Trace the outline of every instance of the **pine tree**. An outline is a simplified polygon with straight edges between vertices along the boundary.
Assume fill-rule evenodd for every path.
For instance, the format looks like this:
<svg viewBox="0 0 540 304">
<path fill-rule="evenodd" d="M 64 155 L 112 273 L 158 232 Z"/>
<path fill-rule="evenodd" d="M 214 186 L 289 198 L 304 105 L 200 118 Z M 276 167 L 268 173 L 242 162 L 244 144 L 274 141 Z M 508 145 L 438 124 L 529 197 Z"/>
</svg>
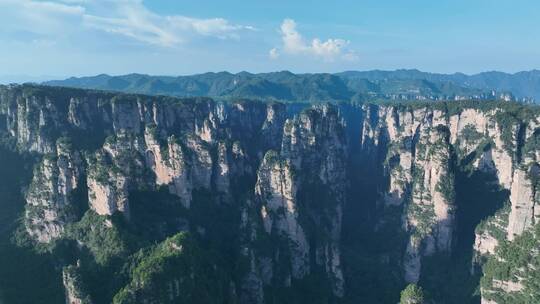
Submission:
<svg viewBox="0 0 540 304">
<path fill-rule="evenodd" d="M 400 304 L 424 304 L 426 303 L 425 299 L 425 295 L 423 289 L 415 284 L 409 284 L 401 293 Z"/>
</svg>

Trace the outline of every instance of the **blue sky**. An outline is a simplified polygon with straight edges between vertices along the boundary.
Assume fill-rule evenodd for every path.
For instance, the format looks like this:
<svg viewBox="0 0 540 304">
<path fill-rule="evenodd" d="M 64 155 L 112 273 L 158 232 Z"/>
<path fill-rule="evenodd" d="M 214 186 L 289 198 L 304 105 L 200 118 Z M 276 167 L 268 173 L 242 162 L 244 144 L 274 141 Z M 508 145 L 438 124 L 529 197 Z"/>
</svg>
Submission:
<svg viewBox="0 0 540 304">
<path fill-rule="evenodd" d="M 3 75 L 23 75 L 41 78 L 92 75 L 101 73 L 122 74 L 134 72 L 167 75 L 180 75 L 223 70 L 234 72 L 245 70 L 253 72 L 288 70 L 295 72 L 334 72 L 348 70 L 415 68 L 433 72 L 458 72 L 473 73 L 490 70 L 500 70 L 510 72 L 540 68 L 540 1 L 534 0 L 440 0 L 380 1 L 368 0 L 301 1 L 223 0 L 151 0 L 0 0 L 0 82 Z"/>
</svg>

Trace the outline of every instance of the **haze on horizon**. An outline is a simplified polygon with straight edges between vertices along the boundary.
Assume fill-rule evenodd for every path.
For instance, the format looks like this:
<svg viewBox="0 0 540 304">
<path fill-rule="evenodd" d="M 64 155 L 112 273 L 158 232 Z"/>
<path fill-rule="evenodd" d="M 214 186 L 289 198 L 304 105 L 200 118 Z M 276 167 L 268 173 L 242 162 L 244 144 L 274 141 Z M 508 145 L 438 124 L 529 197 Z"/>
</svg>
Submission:
<svg viewBox="0 0 540 304">
<path fill-rule="evenodd" d="M 133 0 L 0 0 L 0 42 L 3 46 L 0 50 L 0 81 L 36 81 L 73 76 L 86 76 L 104 73 L 115 75 L 134 73 L 158 75 L 188 75 L 211 71 L 250 72 L 254 73 L 287 70 L 297 73 L 357 70 L 413 68 L 428 72 L 448 73 L 461 72 L 469 74 L 495 70 L 513 72 L 540 68 L 540 22 L 536 15 L 540 8 L 540 2 L 531 0 L 515 2 L 501 0 L 451 1 L 414 0 L 401 5 L 392 1 L 363 1 L 343 0 L 331 4 L 326 1 L 286 1 L 260 2 L 203 0 L 177 2 L 162 0 L 151 1 Z"/>
</svg>

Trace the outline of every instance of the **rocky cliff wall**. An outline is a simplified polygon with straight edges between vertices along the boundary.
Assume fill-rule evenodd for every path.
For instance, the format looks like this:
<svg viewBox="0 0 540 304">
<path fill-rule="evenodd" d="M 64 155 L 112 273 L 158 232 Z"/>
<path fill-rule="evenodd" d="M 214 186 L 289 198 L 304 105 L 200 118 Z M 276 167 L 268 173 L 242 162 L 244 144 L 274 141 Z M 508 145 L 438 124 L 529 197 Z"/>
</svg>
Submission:
<svg viewBox="0 0 540 304">
<path fill-rule="evenodd" d="M 537 140 L 539 115 L 530 109 L 509 110 L 504 107 L 462 105 L 453 108 L 446 105 L 436 104 L 432 106 L 373 105 L 364 106 L 365 117 L 362 136 L 363 149 L 367 153 L 377 153 L 383 145 L 387 151 L 383 158 L 387 183 L 381 186 L 380 206 L 383 211 L 380 219 L 383 223 L 392 210 L 397 210 L 408 239 L 403 259 L 404 280 L 417 283 L 421 274 L 423 257 L 439 253 L 451 254 L 457 237 L 455 214 L 460 204 L 455 202 L 455 171 L 465 169 L 471 172 L 481 172 L 493 176 L 501 189 L 509 191 L 508 208 L 502 208 L 477 228 L 474 246 L 474 260 L 479 261 L 495 253 L 500 242 L 508 242 L 528 231 L 537 223 L 538 214 L 536 189 L 538 170 L 538 149 Z M 499 285 L 507 285 L 511 283 L 502 281 Z"/>
<path fill-rule="evenodd" d="M 215 205 L 245 206 L 257 211 L 246 220 L 269 235 L 279 234 L 290 252 L 286 254 L 279 250 L 261 248 L 253 237 L 247 244 L 251 249 L 249 257 L 254 260 L 252 272 L 245 273 L 245 286 L 238 286 L 241 299 L 263 299 L 262 284 L 258 289 L 251 286 L 253 281 L 269 285 L 278 278 L 287 286 L 309 274 L 313 264 L 323 269 L 331 282 L 329 288 L 338 298 L 344 295 L 344 284 L 340 261 L 341 210 L 347 185 L 345 178 L 346 140 L 338 110 L 332 106 L 315 107 L 297 116 L 296 112 L 279 103 L 241 102 L 220 103 L 207 99 L 177 99 L 156 97 L 116 95 L 77 90 L 52 89 L 37 87 L 12 87 L 1 91 L 1 112 L 6 120 L 6 131 L 16 139 L 20 152 L 36 153 L 42 160 L 35 170 L 34 179 L 27 192 L 26 228 L 31 238 L 40 243 L 49 244 L 64 237 L 66 226 L 81 220 L 70 210 L 78 204 L 70 194 L 82 184 L 86 187 L 88 208 L 101 217 L 122 214 L 127 221 L 131 219 L 130 192 L 144 190 L 154 191 L 163 186 L 180 201 L 183 208 L 189 211 L 197 201 L 194 193 L 210 193 Z M 305 197 L 303 191 L 323 186 L 329 198 L 319 201 L 317 197 Z M 283 265 L 290 268 L 274 278 L 272 274 Z M 315 233 L 328 234 L 324 240 L 317 240 Z M 204 235 L 205 228 L 199 226 L 197 232 Z M 246 201 L 234 202 L 240 196 Z M 310 258 L 315 251 L 317 258 Z"/>
<path fill-rule="evenodd" d="M 20 152 L 36 154 L 40 160 L 26 195 L 25 227 L 31 238 L 40 243 L 49 244 L 65 236 L 66 227 L 81 220 L 74 210 L 82 203 L 100 216 L 109 217 L 120 213 L 127 222 L 131 219 L 130 194 L 139 191 L 157 191 L 163 188 L 178 199 L 187 214 L 201 206 L 201 192 L 211 195 L 211 208 L 228 206 L 238 219 L 238 246 L 233 250 L 244 266 L 231 288 L 242 303 L 263 303 L 269 296 L 268 287 L 294 288 L 299 281 L 322 272 L 333 298 L 347 297 L 347 284 L 343 269 L 343 233 L 343 212 L 349 204 L 368 204 L 360 198 L 351 199 L 351 189 L 362 185 L 351 184 L 359 174 L 350 163 L 360 162 L 367 168 L 382 168 L 380 172 L 369 172 L 378 183 L 374 231 L 383 230 L 397 221 L 399 225 L 389 228 L 404 237 L 394 247 L 399 252 L 398 271 L 404 282 L 419 282 L 426 258 L 453 255 L 458 239 L 460 202 L 456 200 L 456 174 L 464 170 L 491 175 L 499 187 L 509 192 L 509 203 L 483 222 L 476 230 L 474 245 L 474 264 L 496 254 L 499 244 L 512 241 L 533 227 L 539 214 L 537 188 L 539 169 L 539 116 L 530 108 L 493 103 L 371 104 L 318 105 L 314 106 L 242 101 L 219 102 L 204 98 L 186 99 L 114 94 L 80 90 L 29 86 L 0 87 L 0 127 L 15 140 Z M 204 238 L 212 222 L 190 228 Z M 75 198 L 84 186 L 87 199 Z M 500 286 L 511 284 L 502 280 Z"/>
</svg>

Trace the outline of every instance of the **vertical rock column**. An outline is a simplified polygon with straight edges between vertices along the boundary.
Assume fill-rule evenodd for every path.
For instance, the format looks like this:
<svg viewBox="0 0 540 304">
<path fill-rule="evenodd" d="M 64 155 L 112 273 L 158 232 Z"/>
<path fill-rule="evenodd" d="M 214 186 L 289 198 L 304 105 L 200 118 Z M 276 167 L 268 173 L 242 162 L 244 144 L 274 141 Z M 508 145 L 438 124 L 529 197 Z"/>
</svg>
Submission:
<svg viewBox="0 0 540 304">
<path fill-rule="evenodd" d="M 44 156 L 42 160 L 34 170 L 34 175 L 26 196 L 25 226 L 31 237 L 41 243 L 47 243 L 61 236 L 64 230 L 66 224 L 75 220 L 74 208 L 70 196 L 73 191 L 77 188 L 82 170 L 82 163 L 78 153 L 72 151 L 70 143 L 61 138 L 57 143 L 56 150 L 56 154 Z"/>
<path fill-rule="evenodd" d="M 342 207 L 345 202 L 345 194 L 348 184 L 346 176 L 347 146 L 343 124 L 335 107 L 327 105 L 304 110 L 298 117 L 285 121 L 281 152 L 267 151 L 259 170 L 255 192 L 265 233 L 286 236 L 289 246 L 291 277 L 298 279 L 310 273 L 313 264 L 323 268 L 332 284 L 332 292 L 339 297 L 344 295 L 339 243 L 341 231 Z M 329 236 L 323 239 L 317 238 L 321 234 Z M 311 252 L 315 253 L 314 259 L 309 258 Z"/>
<path fill-rule="evenodd" d="M 421 257 L 431 255 L 435 253 L 448 253 L 451 249 L 454 226 L 454 215 L 455 211 L 454 198 L 454 178 L 451 168 L 451 154 L 447 129 L 441 126 L 434 127 L 424 126 L 423 134 L 416 147 L 416 155 L 413 172 L 413 180 L 411 200 L 406 209 L 405 218 L 405 226 L 410 235 L 404 259 L 405 273 L 405 279 L 409 282 L 417 282 L 419 278 L 421 269 Z"/>
</svg>

